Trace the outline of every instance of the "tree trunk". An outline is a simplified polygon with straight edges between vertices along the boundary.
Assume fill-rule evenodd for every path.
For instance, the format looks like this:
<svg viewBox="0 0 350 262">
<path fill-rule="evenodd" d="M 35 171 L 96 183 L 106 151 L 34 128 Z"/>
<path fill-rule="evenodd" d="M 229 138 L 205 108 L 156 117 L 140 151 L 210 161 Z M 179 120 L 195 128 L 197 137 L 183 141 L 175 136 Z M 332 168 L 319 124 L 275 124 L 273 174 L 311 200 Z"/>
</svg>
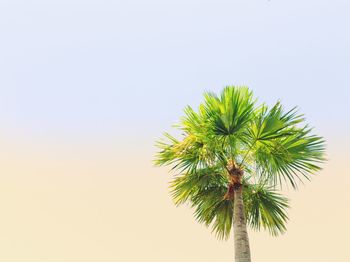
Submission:
<svg viewBox="0 0 350 262">
<path fill-rule="evenodd" d="M 251 262 L 249 242 L 248 237 L 245 215 L 243 199 L 242 194 L 242 187 L 241 185 L 234 190 L 234 203 L 233 226 L 234 238 L 235 258 L 235 262 Z"/>
</svg>

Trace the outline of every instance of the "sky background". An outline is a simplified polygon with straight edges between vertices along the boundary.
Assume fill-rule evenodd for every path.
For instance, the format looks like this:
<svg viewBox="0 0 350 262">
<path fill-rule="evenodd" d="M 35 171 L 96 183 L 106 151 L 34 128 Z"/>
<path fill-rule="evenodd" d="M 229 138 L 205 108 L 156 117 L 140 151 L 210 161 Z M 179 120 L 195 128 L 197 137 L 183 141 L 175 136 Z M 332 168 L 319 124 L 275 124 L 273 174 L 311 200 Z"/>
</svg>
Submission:
<svg viewBox="0 0 350 262">
<path fill-rule="evenodd" d="M 327 141 L 327 156 L 329 160 L 321 173 L 297 192 L 286 192 L 291 198 L 290 220 L 287 233 L 277 238 L 270 237 L 267 232 L 249 232 L 253 261 L 266 262 L 349 262 L 350 178 L 348 169 L 350 120 L 349 113 L 350 91 L 350 1 L 345 1 L 280 1 L 194 0 L 154 1 L 64 0 L 48 1 L 0 0 L 0 260 L 8 262 L 34 261 L 39 262 L 83 261 L 154 262 L 233 261 L 233 240 L 226 242 L 216 240 L 209 230 L 195 221 L 189 208 L 173 206 L 167 186 L 171 178 L 166 168 L 153 168 L 154 141 L 177 122 L 185 105 L 198 105 L 205 90 L 218 92 L 226 85 L 248 85 L 261 102 L 271 104 L 280 99 L 287 109 L 297 105 L 317 134 L 324 136 Z"/>
</svg>

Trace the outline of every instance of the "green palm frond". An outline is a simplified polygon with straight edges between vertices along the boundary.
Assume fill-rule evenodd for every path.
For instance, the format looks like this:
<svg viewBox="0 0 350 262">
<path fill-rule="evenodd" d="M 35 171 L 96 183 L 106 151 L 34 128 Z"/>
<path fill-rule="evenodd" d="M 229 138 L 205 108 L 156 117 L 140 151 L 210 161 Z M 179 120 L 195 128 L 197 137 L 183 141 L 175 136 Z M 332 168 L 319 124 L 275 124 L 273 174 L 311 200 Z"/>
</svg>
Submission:
<svg viewBox="0 0 350 262">
<path fill-rule="evenodd" d="M 191 134 L 183 138 L 181 141 L 177 140 L 169 134 L 165 133 L 165 137 L 169 139 L 158 141 L 157 145 L 161 150 L 157 155 L 155 162 L 155 164 L 159 166 L 164 165 L 172 165 L 172 168 L 175 169 L 180 170 L 180 172 L 195 170 L 199 167 L 207 166 L 209 161 L 214 157 L 213 153 L 204 141 L 201 140 L 201 138 Z"/>
<path fill-rule="evenodd" d="M 226 190 L 224 187 L 217 186 L 210 188 L 205 188 L 201 190 L 194 194 L 191 200 L 191 206 L 195 209 L 194 214 L 197 221 L 211 227 L 213 231 L 219 239 L 228 239 L 232 228 L 233 216 L 233 202 L 230 200 L 225 200 L 224 197 Z"/>
<path fill-rule="evenodd" d="M 257 184 L 255 185 L 246 185 L 244 193 L 244 200 L 247 220 L 253 229 L 259 230 L 261 228 L 268 230 L 271 234 L 275 236 L 280 233 L 284 233 L 286 229 L 285 225 L 288 219 L 288 215 L 286 213 L 286 209 L 289 208 L 288 199 L 279 194 L 274 190 L 272 188 L 262 184 Z"/>
<path fill-rule="evenodd" d="M 175 177 L 170 183 L 170 187 L 172 196 L 176 205 L 182 204 L 197 194 L 217 189 L 215 188 L 219 188 L 223 192 L 222 196 L 224 195 L 228 181 L 227 177 L 222 175 L 223 172 L 224 171 L 217 167 L 218 168 L 209 168 L 199 169 L 192 173 L 187 173 L 175 176 Z"/>
<path fill-rule="evenodd" d="M 293 133 L 293 128 L 304 120 L 303 115 L 298 115 L 297 112 L 296 107 L 285 113 L 282 106 L 279 101 L 269 110 L 266 105 L 262 105 L 257 111 L 254 120 L 252 121 L 248 131 L 250 134 L 251 142 L 260 142 L 269 141 L 280 137 L 284 137 L 288 136 Z"/>
<path fill-rule="evenodd" d="M 219 239 L 227 239 L 230 235 L 232 229 L 233 215 L 233 200 L 228 200 L 224 199 L 228 182 L 227 178 L 221 175 L 214 170 L 209 170 L 205 169 L 196 174 L 186 174 L 178 176 L 171 182 L 172 195 L 174 200 L 177 205 L 183 204 L 187 202 L 194 210 L 195 217 L 197 221 L 211 227 L 213 231 Z M 249 185 L 251 184 L 244 184 L 244 199 L 247 221 L 254 229 L 258 229 L 262 228 L 267 230 L 274 236 L 285 231 L 285 224 L 288 218 L 285 211 L 288 207 L 288 200 L 269 187 L 263 184 Z"/>
<path fill-rule="evenodd" d="M 228 181 L 227 177 L 222 175 L 222 170 L 213 168 L 207 168 L 205 169 L 198 170 L 194 173 L 188 173 L 176 176 L 171 182 L 170 185 L 172 196 L 176 205 L 179 205 L 187 202 L 195 210 L 194 213 L 197 221 L 206 225 L 207 227 L 211 225 L 213 230 L 220 239 L 228 238 L 232 225 L 233 205 L 232 201 L 224 200 L 224 196 L 226 192 Z"/>
<path fill-rule="evenodd" d="M 247 145 L 248 150 L 245 160 L 251 163 L 255 163 L 259 170 L 259 174 L 265 178 L 268 178 L 272 184 L 282 186 L 283 182 L 286 182 L 294 188 L 298 186 L 298 181 L 302 182 L 302 177 L 309 179 L 311 174 L 321 169 L 320 165 L 324 160 L 324 141 L 321 137 L 311 134 L 312 129 L 300 126 L 304 121 L 303 115 L 298 115 L 296 107 L 285 113 L 281 104 L 279 102 L 269 110 L 264 104 L 257 112 L 256 117 L 247 131 L 249 139 Z"/>
<path fill-rule="evenodd" d="M 296 129 L 289 136 L 281 137 L 259 145 L 256 149 L 255 154 L 255 160 L 262 176 L 270 180 L 274 185 L 278 184 L 282 186 L 283 182 L 288 182 L 293 188 L 297 188 L 298 181 L 302 182 L 303 177 L 309 180 L 311 175 L 320 170 L 321 168 L 320 164 L 325 160 L 324 155 L 324 141 L 321 137 L 311 134 L 311 129 L 305 128 Z"/>
<path fill-rule="evenodd" d="M 220 98 L 212 93 L 207 93 L 204 95 L 205 99 L 203 107 L 207 113 L 206 114 L 210 120 L 211 124 L 211 128 L 215 135 L 227 136 L 232 135 L 237 135 L 239 131 L 243 130 L 250 121 L 252 116 L 253 116 L 254 104 L 252 92 L 248 88 L 244 87 L 238 88 L 226 87 L 221 94 Z"/>
</svg>

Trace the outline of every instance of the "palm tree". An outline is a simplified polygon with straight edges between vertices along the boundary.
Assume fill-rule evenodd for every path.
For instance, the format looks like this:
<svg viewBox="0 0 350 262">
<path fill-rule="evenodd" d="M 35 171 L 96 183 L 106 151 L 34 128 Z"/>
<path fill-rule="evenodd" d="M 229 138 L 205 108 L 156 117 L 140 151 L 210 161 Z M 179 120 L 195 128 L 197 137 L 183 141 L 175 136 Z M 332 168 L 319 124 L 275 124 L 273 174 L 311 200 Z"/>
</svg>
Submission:
<svg viewBox="0 0 350 262">
<path fill-rule="evenodd" d="M 234 237 L 235 262 L 251 262 L 250 251 L 247 229 L 247 224 L 257 230 L 262 228 L 267 229 L 273 236 L 286 231 L 288 200 L 277 191 L 284 185 L 291 185 L 295 190 L 300 181 L 309 180 L 312 174 L 320 170 L 320 163 L 324 161 L 324 140 L 320 137 L 312 134 L 312 129 L 305 125 L 303 116 L 298 114 L 296 108 L 285 111 L 279 101 L 272 108 L 264 104 L 257 106 L 252 93 L 247 87 L 227 86 L 218 97 L 215 93 L 204 93 L 204 102 L 200 104 L 197 112 L 188 105 L 184 111 L 184 116 L 176 127 L 182 132 L 180 140 L 165 132 L 165 139 L 158 141 L 157 145 L 160 149 L 156 156 L 155 164 L 159 166 L 164 165 L 170 166 L 175 173 L 174 177 L 170 184 L 172 195 L 176 204 L 189 203 L 194 210 L 195 217 L 199 222 L 211 227 L 219 239 L 228 239 L 232 228 Z"/>
</svg>

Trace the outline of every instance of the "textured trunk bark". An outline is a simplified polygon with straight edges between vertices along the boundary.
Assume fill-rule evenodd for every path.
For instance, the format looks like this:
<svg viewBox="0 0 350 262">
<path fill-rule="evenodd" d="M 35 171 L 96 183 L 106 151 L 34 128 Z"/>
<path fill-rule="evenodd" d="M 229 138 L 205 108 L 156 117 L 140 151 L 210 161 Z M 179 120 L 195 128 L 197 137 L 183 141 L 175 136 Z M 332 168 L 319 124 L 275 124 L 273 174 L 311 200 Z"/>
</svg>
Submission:
<svg viewBox="0 0 350 262">
<path fill-rule="evenodd" d="M 245 214 L 242 193 L 242 185 L 240 187 L 234 190 L 234 205 L 233 226 L 234 238 L 235 258 L 235 262 L 251 262 L 250 251 L 248 236 L 246 224 Z"/>
</svg>

